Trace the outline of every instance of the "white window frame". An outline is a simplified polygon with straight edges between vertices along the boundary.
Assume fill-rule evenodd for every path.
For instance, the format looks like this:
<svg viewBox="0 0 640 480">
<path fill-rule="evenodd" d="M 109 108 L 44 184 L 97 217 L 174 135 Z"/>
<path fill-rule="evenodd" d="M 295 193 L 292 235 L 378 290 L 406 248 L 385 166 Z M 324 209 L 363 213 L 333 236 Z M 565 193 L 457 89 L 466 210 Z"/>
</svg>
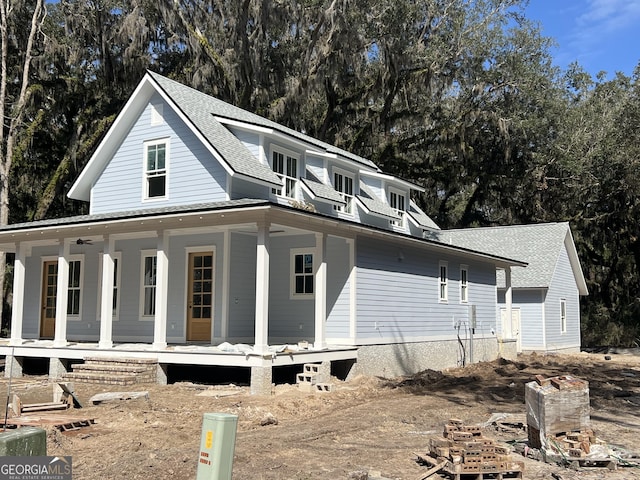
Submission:
<svg viewBox="0 0 640 480">
<path fill-rule="evenodd" d="M 300 161 L 300 157 L 293 152 L 279 147 L 271 147 L 270 163 L 271 167 L 274 172 L 282 181 L 282 188 L 272 188 L 271 193 L 279 197 L 293 199 L 297 199 L 298 193 L 298 183 L 299 173 L 301 169 Z M 282 171 L 276 170 L 276 166 L 274 164 L 276 155 L 281 155 Z M 291 176 L 291 173 L 288 168 L 290 159 L 295 161 L 295 176 Z M 291 185 L 291 188 L 289 192 L 289 185 Z"/>
<path fill-rule="evenodd" d="M 79 321 L 82 317 L 84 274 L 85 267 L 84 262 L 84 254 L 77 254 L 75 255 L 70 255 L 68 259 L 69 268 L 69 272 L 67 292 L 67 309 L 66 316 L 69 321 Z M 70 283 L 72 282 L 73 271 L 72 264 L 75 262 L 79 262 L 80 272 L 78 282 L 79 280 L 78 287 L 71 287 Z M 69 295 L 73 290 L 78 292 L 78 313 L 69 313 L 70 308 L 72 307 L 72 302 L 70 301 Z"/>
<path fill-rule="evenodd" d="M 469 302 L 469 269 L 467 265 L 460 265 L 460 302 L 465 304 Z"/>
<path fill-rule="evenodd" d="M 114 285 L 115 311 L 112 315 L 112 321 L 118 321 L 119 319 L 120 303 L 122 290 L 121 285 L 121 273 L 122 267 L 121 252 L 114 252 L 112 255 L 115 264 L 114 267 L 115 271 L 114 280 Z M 102 282 L 103 262 L 103 253 L 99 253 L 98 274 L 97 309 L 97 321 L 101 321 Z"/>
<path fill-rule="evenodd" d="M 353 217 L 353 209 L 355 193 L 355 175 L 342 169 L 334 168 L 333 171 L 333 188 L 339 193 L 346 203 L 346 205 L 333 205 L 334 210 Z M 347 180 L 350 180 L 351 184 L 351 192 L 346 191 Z"/>
<path fill-rule="evenodd" d="M 567 303 L 566 299 L 562 298 L 561 300 L 560 298 L 560 322 L 561 332 L 562 334 L 567 333 Z"/>
<path fill-rule="evenodd" d="M 448 303 L 448 262 L 444 261 L 440 261 L 438 271 L 438 298 L 440 303 Z"/>
<path fill-rule="evenodd" d="M 139 281 L 140 285 L 139 318 L 143 321 L 153 321 L 155 318 L 155 296 L 157 293 L 157 251 L 155 250 L 140 250 L 141 257 L 140 266 L 140 279 Z M 145 283 L 145 264 L 147 258 L 156 258 L 156 269 L 154 283 L 147 285 Z M 152 313 L 145 313 L 145 298 L 146 300 L 145 292 L 147 288 L 153 288 L 153 294 Z"/>
<path fill-rule="evenodd" d="M 389 186 L 388 191 L 388 202 L 390 207 L 396 211 L 401 218 L 398 220 L 390 220 L 390 225 L 394 227 L 404 227 L 405 215 L 407 204 L 406 192 Z"/>
<path fill-rule="evenodd" d="M 316 267 L 315 262 L 317 258 L 317 253 L 315 248 L 292 248 L 290 251 L 290 299 L 311 299 L 315 298 L 315 292 L 316 288 L 315 281 L 315 277 Z M 312 255 L 312 259 L 311 274 L 303 272 L 299 273 L 296 273 L 295 268 L 295 260 L 297 255 Z M 305 293 L 296 293 L 296 280 L 297 276 L 305 276 L 303 277 L 311 276 L 313 283 L 313 292 Z"/>
<path fill-rule="evenodd" d="M 143 201 L 151 201 L 166 200 L 169 196 L 168 188 L 169 186 L 169 174 L 170 152 L 170 143 L 169 138 L 162 138 L 143 142 L 143 166 L 142 164 L 143 176 L 142 197 Z M 152 170 L 148 170 L 148 154 L 149 148 L 158 146 L 163 144 L 165 148 L 165 155 L 164 168 Z M 164 195 L 150 196 L 149 193 L 149 183 L 150 179 L 160 177 L 164 176 Z"/>
</svg>

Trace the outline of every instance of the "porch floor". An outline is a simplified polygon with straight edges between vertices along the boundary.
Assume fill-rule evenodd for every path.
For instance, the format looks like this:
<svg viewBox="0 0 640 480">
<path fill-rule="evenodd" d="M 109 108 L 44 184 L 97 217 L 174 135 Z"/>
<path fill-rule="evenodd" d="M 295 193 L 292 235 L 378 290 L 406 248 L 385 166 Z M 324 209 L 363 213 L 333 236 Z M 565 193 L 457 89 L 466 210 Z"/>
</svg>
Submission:
<svg viewBox="0 0 640 480">
<path fill-rule="evenodd" d="M 328 346 L 323 350 L 303 349 L 290 345 L 270 345 L 268 352 L 263 354 L 254 352 L 252 345 L 223 343 L 218 345 L 204 344 L 170 344 L 161 350 L 148 343 L 116 343 L 110 348 L 99 348 L 97 342 L 70 342 L 64 347 L 55 347 L 53 340 L 25 339 L 21 345 L 11 346 L 8 338 L 0 338 L 0 355 L 19 357 L 72 359 L 82 359 L 89 356 L 144 358 L 156 359 L 161 364 L 183 364 L 219 366 L 253 367 L 280 366 L 340 360 L 357 359 L 358 346 Z"/>
</svg>

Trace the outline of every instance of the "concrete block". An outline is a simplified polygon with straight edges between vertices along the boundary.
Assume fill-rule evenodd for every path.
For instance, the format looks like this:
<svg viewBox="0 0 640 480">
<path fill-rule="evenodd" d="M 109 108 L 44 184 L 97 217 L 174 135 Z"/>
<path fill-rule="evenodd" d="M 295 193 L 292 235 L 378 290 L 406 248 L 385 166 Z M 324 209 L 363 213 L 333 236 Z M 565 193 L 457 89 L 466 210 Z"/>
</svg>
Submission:
<svg viewBox="0 0 640 480">
<path fill-rule="evenodd" d="M 303 367 L 303 373 L 308 374 L 319 374 L 320 364 L 304 364 Z"/>
<path fill-rule="evenodd" d="M 19 378 L 23 376 L 23 357 L 16 357 L 12 355 L 6 355 L 4 374 L 5 378 L 9 378 L 10 376 L 14 378 Z"/>
<path fill-rule="evenodd" d="M 316 384 L 317 382 L 317 374 L 307 373 L 298 373 L 296 376 L 296 383 L 300 384 L 301 383 L 305 383 Z"/>
<path fill-rule="evenodd" d="M 321 393 L 325 393 L 332 392 L 334 387 L 333 384 L 329 383 L 317 383 L 315 386 L 315 391 Z"/>
<path fill-rule="evenodd" d="M 271 395 L 272 391 L 272 367 L 251 367 L 250 392 L 251 395 Z"/>
<path fill-rule="evenodd" d="M 57 358 L 50 358 L 49 373 L 49 379 L 54 380 L 58 380 L 62 379 L 67 372 L 66 362 L 64 360 Z"/>
<path fill-rule="evenodd" d="M 297 386 L 299 391 L 305 393 L 313 393 L 314 391 L 315 385 L 307 382 L 302 382 L 304 383 L 298 383 Z"/>
<path fill-rule="evenodd" d="M 158 362 L 156 369 L 156 380 L 159 385 L 167 385 L 168 381 L 168 373 L 167 375 L 168 368 L 168 364 L 159 364 Z"/>
</svg>

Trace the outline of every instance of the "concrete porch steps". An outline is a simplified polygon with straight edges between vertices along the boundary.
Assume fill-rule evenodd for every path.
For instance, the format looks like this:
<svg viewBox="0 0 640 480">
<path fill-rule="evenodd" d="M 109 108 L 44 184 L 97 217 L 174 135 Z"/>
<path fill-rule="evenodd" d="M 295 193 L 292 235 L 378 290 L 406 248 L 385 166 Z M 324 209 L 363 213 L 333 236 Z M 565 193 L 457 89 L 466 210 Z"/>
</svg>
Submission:
<svg viewBox="0 0 640 480">
<path fill-rule="evenodd" d="M 155 383 L 157 379 L 157 371 L 158 363 L 156 359 L 119 358 L 99 357 L 85 357 L 84 363 L 72 365 L 72 372 L 68 372 L 64 375 L 63 380 L 68 381 L 116 385 L 132 385 L 146 383 Z"/>
</svg>

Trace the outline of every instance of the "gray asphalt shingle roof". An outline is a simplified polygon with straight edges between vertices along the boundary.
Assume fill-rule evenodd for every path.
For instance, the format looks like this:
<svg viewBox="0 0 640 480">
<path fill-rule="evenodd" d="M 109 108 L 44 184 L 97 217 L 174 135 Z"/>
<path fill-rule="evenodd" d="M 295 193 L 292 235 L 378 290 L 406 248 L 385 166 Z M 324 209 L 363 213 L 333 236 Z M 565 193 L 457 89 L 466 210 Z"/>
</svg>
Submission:
<svg viewBox="0 0 640 480">
<path fill-rule="evenodd" d="M 411 217 L 422 227 L 436 230 L 440 230 L 440 228 L 428 215 L 421 211 L 415 203 L 411 199 L 408 212 Z"/>
<path fill-rule="evenodd" d="M 544 288 L 549 287 L 557 264 L 558 258 L 569 230 L 568 222 L 553 223 L 480 228 L 472 228 L 457 230 L 449 230 L 438 232 L 439 240 L 445 243 L 495 255 L 524 261 L 528 263 L 527 268 L 517 267 L 512 268 L 512 287 L 517 288 Z M 499 279 L 498 284 L 504 286 L 504 276 Z"/>
<path fill-rule="evenodd" d="M 307 187 L 309 191 L 313 194 L 313 196 L 321 200 L 327 200 L 331 202 L 340 204 L 345 205 L 346 203 L 340 194 L 331 186 L 305 178 L 302 178 L 301 181 L 303 185 Z"/>
<path fill-rule="evenodd" d="M 124 211 L 96 214 L 47 219 L 28 222 L 11 224 L 0 226 L 0 232 L 56 226 L 74 225 L 97 222 L 143 217 L 152 217 L 158 215 L 166 215 L 223 209 L 258 206 L 270 204 L 269 200 L 255 199 L 239 199 L 235 200 L 186 205 L 182 205 L 153 208 L 146 208 L 138 210 Z"/>
<path fill-rule="evenodd" d="M 281 181 L 268 165 L 260 163 L 238 138 L 213 117 L 231 106 L 215 98 L 153 72 L 149 72 L 150 76 L 188 118 L 198 130 L 203 135 L 235 172 L 276 185 L 281 185 Z M 238 109 L 241 113 L 244 110 Z"/>
<path fill-rule="evenodd" d="M 356 197 L 369 212 L 396 220 L 401 218 L 400 217 L 397 212 L 387 204 L 377 199 L 377 195 L 363 182 L 361 180 L 359 186 L 361 195 L 356 195 Z"/>
<path fill-rule="evenodd" d="M 226 130 L 229 135 L 234 138 L 235 143 L 226 135 L 211 138 L 216 138 L 216 143 L 220 137 L 231 146 L 241 143 L 222 125 L 213 116 L 242 122 L 275 130 L 331 153 L 339 155 L 379 171 L 378 167 L 369 160 L 321 141 L 250 112 L 215 98 L 175 81 L 153 72 L 148 73 L 189 117 L 195 120 L 199 129 L 209 131 L 213 134 L 220 134 L 219 128 Z M 232 161 L 237 162 L 240 168 L 248 167 L 251 172 L 251 165 L 245 165 L 245 159 L 237 158 L 232 158 Z M 225 159 L 227 154 L 232 152 L 225 152 Z"/>
</svg>

